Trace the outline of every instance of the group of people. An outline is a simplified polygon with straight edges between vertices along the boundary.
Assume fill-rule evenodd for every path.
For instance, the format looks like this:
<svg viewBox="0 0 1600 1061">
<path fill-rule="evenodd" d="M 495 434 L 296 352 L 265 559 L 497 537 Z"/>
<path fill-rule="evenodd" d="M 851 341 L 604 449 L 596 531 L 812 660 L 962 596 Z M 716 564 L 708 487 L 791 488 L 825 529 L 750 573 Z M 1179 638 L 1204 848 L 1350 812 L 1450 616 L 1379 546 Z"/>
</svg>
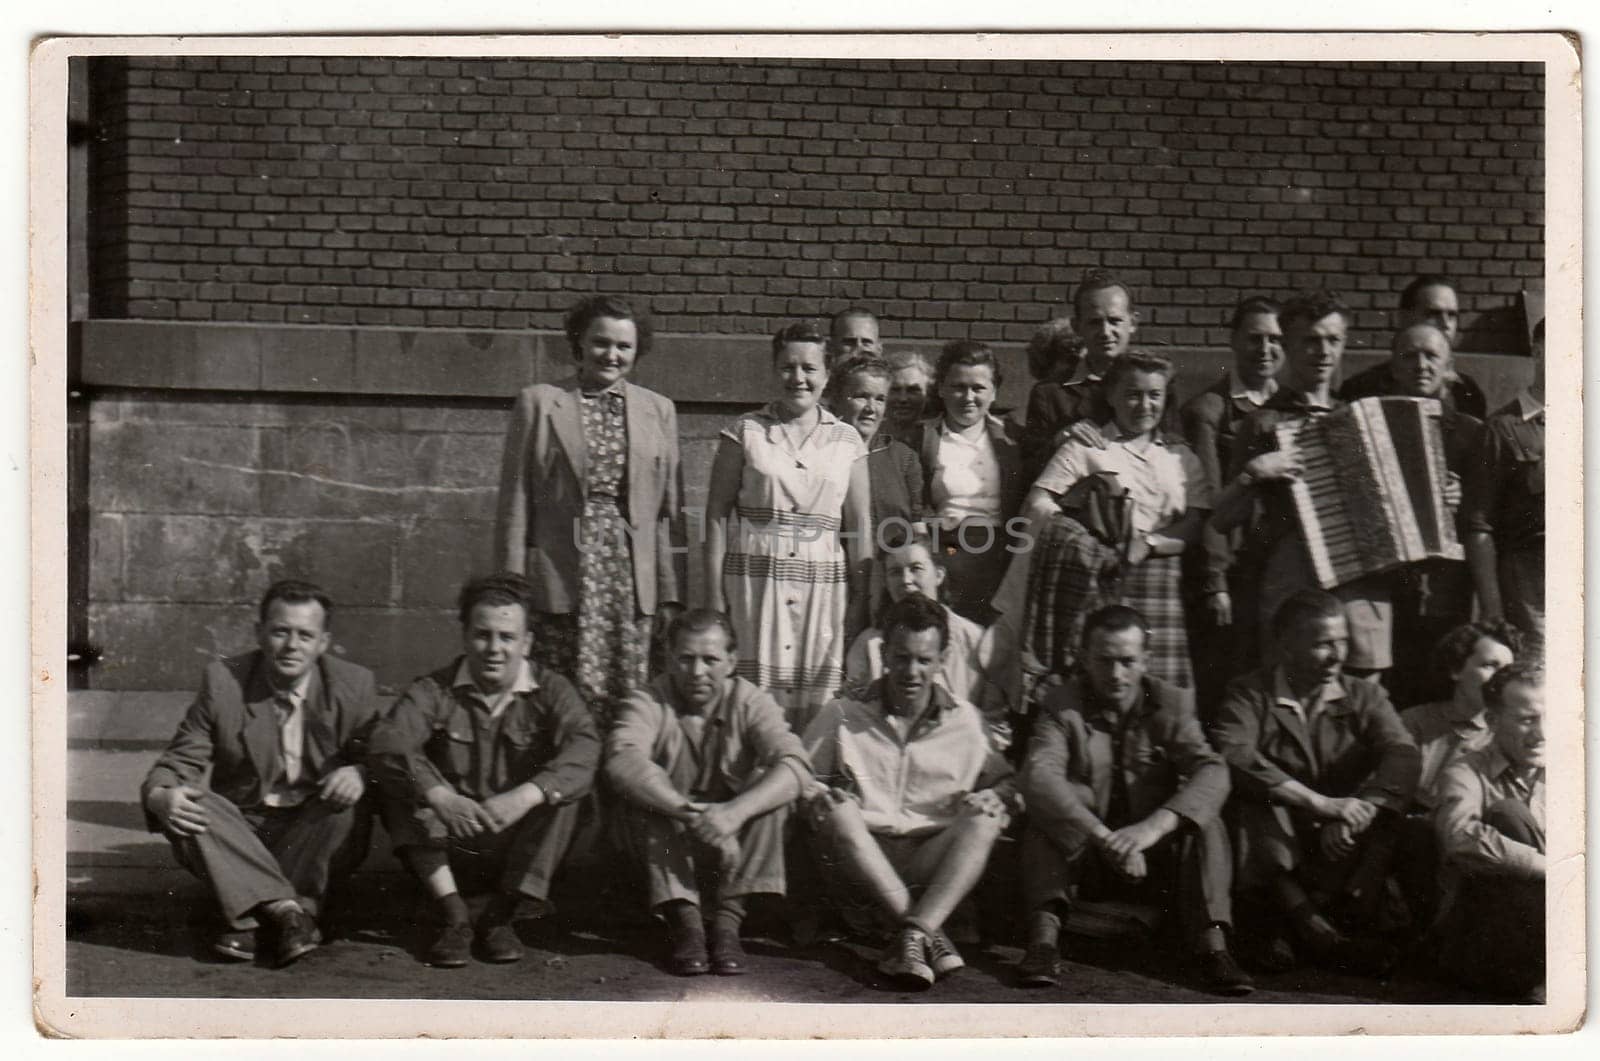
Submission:
<svg viewBox="0 0 1600 1061">
<path fill-rule="evenodd" d="M 775 399 L 720 431 L 703 512 L 686 507 L 674 403 L 628 380 L 653 339 L 648 313 L 616 296 L 586 298 L 565 319 L 575 376 L 520 393 L 507 437 L 495 536 L 496 573 L 461 588 L 461 652 L 382 708 L 370 672 L 330 654 L 332 601 L 313 584 L 280 581 L 261 600 L 256 651 L 211 664 L 198 697 L 141 792 L 150 824 L 213 890 L 226 921 L 217 952 L 286 966 L 316 947 L 327 887 L 365 854 L 373 809 L 436 912 L 429 963 L 514 962 L 524 953 L 515 925 L 548 914 L 551 884 L 585 819 L 596 819 L 666 930 L 668 968 L 683 975 L 744 972 L 741 932 L 750 897 L 790 894 L 795 921 L 887 938 L 878 969 L 898 984 L 925 988 L 964 965 L 952 933 L 1002 840 L 1017 862 L 1026 921 L 1020 985 L 1059 983 L 1064 925 L 1106 901 L 1164 914 L 1208 988 L 1238 996 L 1254 986 L 1240 961 L 1271 972 L 1305 960 L 1383 976 L 1409 941 L 1441 957 L 1440 970 L 1489 990 L 1527 998 L 1543 993 L 1543 324 L 1535 328 L 1533 385 L 1485 420 L 1483 391 L 1452 364 L 1460 310 L 1448 281 L 1424 276 L 1405 290 L 1389 362 L 1348 379 L 1338 396 L 1401 395 L 1436 400 L 1465 562 L 1433 559 L 1321 590 L 1288 491 L 1301 466 L 1277 445 L 1276 425 L 1331 412 L 1351 311 L 1328 293 L 1242 300 L 1229 323 L 1235 364 L 1213 387 L 1179 404 L 1171 359 L 1133 346 L 1139 318 L 1129 286 L 1097 269 L 1072 293 L 1072 316 L 1044 325 L 1027 352 L 1034 383 L 1022 427 L 993 413 L 1002 364 L 985 343 L 950 341 L 934 366 L 914 352 L 884 353 L 875 316 L 859 308 L 778 330 L 770 347 Z M 685 566 L 694 549 L 707 573 L 691 600 Z M 490 892 L 475 918 L 463 896 L 478 881 Z"/>
</svg>

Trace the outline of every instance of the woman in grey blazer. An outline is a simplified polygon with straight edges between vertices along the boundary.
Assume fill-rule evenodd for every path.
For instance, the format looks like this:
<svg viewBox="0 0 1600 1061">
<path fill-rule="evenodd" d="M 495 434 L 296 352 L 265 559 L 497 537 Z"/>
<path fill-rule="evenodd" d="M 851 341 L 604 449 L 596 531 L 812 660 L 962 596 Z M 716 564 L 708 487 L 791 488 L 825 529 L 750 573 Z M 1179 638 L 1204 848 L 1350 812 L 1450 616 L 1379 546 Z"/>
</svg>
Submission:
<svg viewBox="0 0 1600 1061">
<path fill-rule="evenodd" d="M 577 374 L 560 384 L 535 384 L 518 396 L 504 453 L 496 525 L 496 559 L 501 568 L 525 574 L 532 584 L 533 656 L 572 679 L 599 720 L 607 720 L 613 702 L 647 680 L 651 618 L 661 604 L 679 601 L 683 583 L 682 489 L 675 407 L 666 397 L 626 381 L 637 362 L 650 351 L 651 329 L 648 314 L 613 296 L 594 296 L 579 303 L 566 317 L 565 328 Z"/>
</svg>

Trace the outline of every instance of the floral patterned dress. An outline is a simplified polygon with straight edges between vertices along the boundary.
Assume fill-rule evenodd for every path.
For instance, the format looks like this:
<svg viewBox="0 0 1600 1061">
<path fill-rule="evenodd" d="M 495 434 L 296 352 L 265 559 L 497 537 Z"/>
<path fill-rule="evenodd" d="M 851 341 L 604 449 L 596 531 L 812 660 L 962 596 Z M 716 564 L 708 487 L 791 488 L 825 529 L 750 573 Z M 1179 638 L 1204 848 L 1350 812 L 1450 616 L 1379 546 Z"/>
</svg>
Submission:
<svg viewBox="0 0 1600 1061">
<path fill-rule="evenodd" d="M 647 681 L 651 620 L 639 613 L 634 582 L 631 541 L 622 509 L 626 488 L 628 439 L 624 399 L 619 386 L 581 395 L 582 423 L 588 455 L 588 481 L 584 508 L 578 528 L 581 545 L 577 607 L 571 613 L 536 613 L 533 617 L 534 657 L 573 680 L 600 724 L 608 723 L 616 701 Z"/>
</svg>

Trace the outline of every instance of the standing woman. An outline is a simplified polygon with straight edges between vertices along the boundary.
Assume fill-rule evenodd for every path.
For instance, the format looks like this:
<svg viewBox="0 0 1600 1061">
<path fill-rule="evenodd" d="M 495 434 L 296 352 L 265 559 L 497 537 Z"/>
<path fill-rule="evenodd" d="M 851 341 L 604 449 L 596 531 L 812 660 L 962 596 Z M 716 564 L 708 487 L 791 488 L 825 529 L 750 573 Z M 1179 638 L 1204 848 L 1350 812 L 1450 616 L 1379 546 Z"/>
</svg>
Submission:
<svg viewBox="0 0 1600 1061">
<path fill-rule="evenodd" d="M 1212 491 L 1198 457 L 1186 443 L 1174 439 L 1162 429 L 1163 414 L 1171 396 L 1172 365 L 1168 358 L 1132 350 L 1112 361 L 1102 382 L 1112 410 L 1112 420 L 1097 426 L 1105 444 L 1097 448 L 1071 438 L 1054 453 L 1028 495 L 1025 511 L 1041 530 L 1024 613 L 1054 625 L 1054 644 L 1039 654 L 1058 661 L 1072 655 L 1085 613 L 1107 603 L 1122 603 L 1137 609 L 1151 625 L 1147 638 L 1149 674 L 1185 688 L 1193 685 L 1180 591 L 1181 554 L 1196 539 L 1213 504 Z M 1084 557 L 1099 568 L 1099 551 L 1061 548 L 1063 538 L 1087 533 L 1077 519 L 1061 514 L 1061 501 L 1080 480 L 1108 472 L 1128 495 L 1130 512 L 1128 540 L 1108 551 L 1116 569 L 1083 570 L 1073 557 Z"/>
<path fill-rule="evenodd" d="M 1013 425 L 989 414 L 1002 379 L 997 359 L 987 345 L 959 339 L 944 346 L 935 375 L 941 415 L 921 422 L 906 440 L 921 460 L 937 549 L 942 551 L 947 575 L 945 589 L 950 609 L 985 626 L 993 619 L 990 603 L 1011 559 L 1006 523 L 1019 512 L 1028 484 L 1022 475 L 1020 449 Z"/>
<path fill-rule="evenodd" d="M 651 337 L 650 317 L 621 298 L 601 295 L 582 300 L 565 318 L 565 329 L 577 374 L 560 384 L 537 384 L 523 390 L 517 401 L 503 457 L 496 528 L 496 562 L 504 569 L 526 574 L 532 586 L 533 657 L 572 679 L 598 719 L 607 721 L 612 703 L 646 681 L 652 616 L 659 606 L 680 601 L 682 570 L 681 478 L 675 408 L 670 399 L 626 381 L 639 359 L 649 352 Z"/>
<path fill-rule="evenodd" d="M 819 404 L 827 381 L 825 337 L 812 324 L 796 323 L 779 330 L 772 342 L 772 361 L 778 397 L 766 407 L 743 415 L 721 432 L 708 489 L 706 559 L 709 606 L 729 615 L 741 647 L 737 673 L 768 691 L 785 710 L 790 725 L 799 733 L 842 683 L 846 612 L 852 591 L 864 605 L 866 573 L 872 553 L 869 519 L 870 494 L 865 443 L 857 432 Z"/>
</svg>

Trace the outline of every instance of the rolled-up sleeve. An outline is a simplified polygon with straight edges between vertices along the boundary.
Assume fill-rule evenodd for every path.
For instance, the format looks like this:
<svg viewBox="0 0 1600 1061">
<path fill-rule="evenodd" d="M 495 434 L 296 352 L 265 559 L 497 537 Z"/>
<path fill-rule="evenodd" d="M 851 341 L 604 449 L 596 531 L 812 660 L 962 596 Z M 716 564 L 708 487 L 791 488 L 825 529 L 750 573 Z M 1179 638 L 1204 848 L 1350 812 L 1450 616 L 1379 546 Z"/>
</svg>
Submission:
<svg viewBox="0 0 1600 1061">
<path fill-rule="evenodd" d="M 1483 821 L 1486 793 L 1483 777 L 1470 761 L 1458 760 L 1444 770 L 1438 784 L 1439 800 L 1434 819 L 1436 836 L 1444 858 L 1467 873 L 1494 874 L 1524 879 L 1543 879 L 1545 872 L 1544 854 L 1532 846 L 1513 840 Z"/>
</svg>

